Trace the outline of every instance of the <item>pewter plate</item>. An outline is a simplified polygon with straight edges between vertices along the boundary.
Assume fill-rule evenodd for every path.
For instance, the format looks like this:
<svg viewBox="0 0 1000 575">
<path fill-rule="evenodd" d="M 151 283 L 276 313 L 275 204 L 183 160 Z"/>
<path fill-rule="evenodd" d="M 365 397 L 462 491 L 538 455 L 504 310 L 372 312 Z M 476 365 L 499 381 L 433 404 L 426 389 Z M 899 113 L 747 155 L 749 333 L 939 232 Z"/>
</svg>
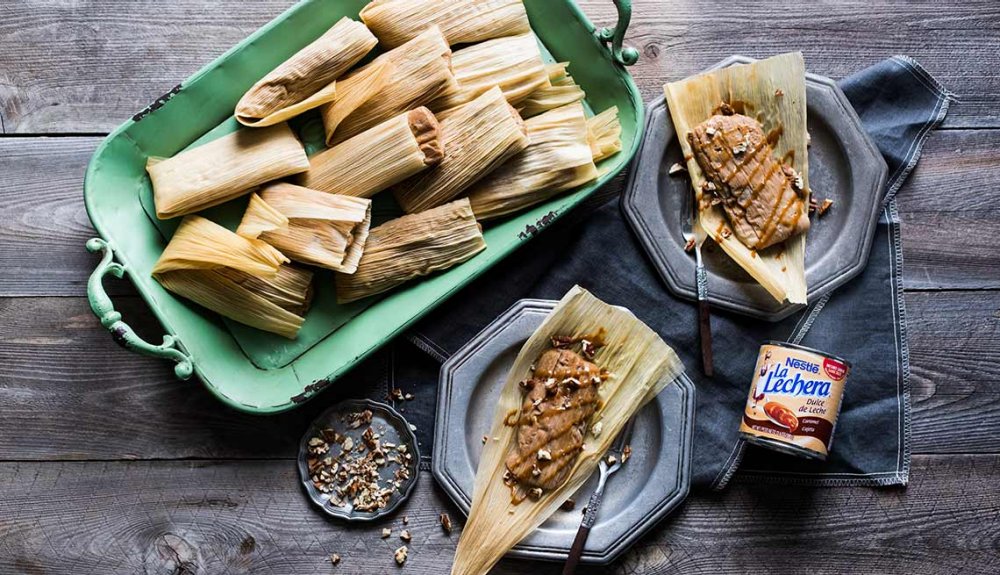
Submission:
<svg viewBox="0 0 1000 575">
<path fill-rule="evenodd" d="M 634 451 L 630 459 L 609 481 L 601 510 L 588 539 L 582 558 L 585 563 L 604 564 L 611 562 L 683 501 L 689 490 L 695 391 L 693 383 L 683 374 L 637 414 L 631 445 Z M 555 301 L 526 299 L 518 302 L 470 341 L 443 365 L 440 379 L 432 470 L 436 479 L 459 508 L 468 515 L 483 436 L 489 433 L 498 396 L 507 374 L 522 346 L 555 306 Z M 573 498 L 577 503 L 573 511 L 558 511 L 509 553 L 509 557 L 565 561 L 582 518 L 582 509 L 597 484 L 596 472 Z"/>
<path fill-rule="evenodd" d="M 834 206 L 821 218 L 814 218 L 808 234 L 806 254 L 807 300 L 813 302 L 858 275 L 865 268 L 881 209 L 888 169 L 882 156 L 862 127 L 860 120 L 844 94 L 831 79 L 807 73 L 807 120 L 811 141 L 809 152 L 809 181 L 815 197 L 834 199 Z M 682 222 L 683 195 L 692 193 L 687 178 L 670 177 L 667 171 L 676 162 L 684 163 L 665 98 L 649 102 L 644 138 L 621 200 L 623 213 L 661 276 L 672 293 L 683 298 L 697 299 L 694 256 L 683 251 Z M 710 240 L 702 248 L 708 276 L 710 301 L 715 307 L 771 321 L 780 321 L 804 306 L 778 302 Z M 710 69 L 752 62 L 750 58 L 733 56 Z"/>
<path fill-rule="evenodd" d="M 366 522 L 375 520 L 391 514 L 407 500 L 417 482 L 420 458 L 416 437 L 405 418 L 389 405 L 366 399 L 349 399 L 340 401 L 325 411 L 312 422 L 300 442 L 297 464 L 302 484 L 310 500 L 327 515 L 352 522 Z M 331 428 L 346 436 L 351 437 L 355 443 L 361 441 L 361 435 L 369 426 L 380 435 L 380 442 L 406 446 L 411 458 L 407 464 L 410 476 L 390 498 L 387 507 L 376 511 L 355 511 L 349 501 L 344 508 L 332 506 L 329 502 L 329 494 L 321 493 L 311 481 L 308 466 L 308 442 L 325 428 Z M 343 419 L 349 414 L 367 410 L 371 410 L 373 414 L 371 423 L 355 429 L 347 429 Z M 379 471 L 382 484 L 391 479 L 397 465 L 386 465 Z"/>
</svg>

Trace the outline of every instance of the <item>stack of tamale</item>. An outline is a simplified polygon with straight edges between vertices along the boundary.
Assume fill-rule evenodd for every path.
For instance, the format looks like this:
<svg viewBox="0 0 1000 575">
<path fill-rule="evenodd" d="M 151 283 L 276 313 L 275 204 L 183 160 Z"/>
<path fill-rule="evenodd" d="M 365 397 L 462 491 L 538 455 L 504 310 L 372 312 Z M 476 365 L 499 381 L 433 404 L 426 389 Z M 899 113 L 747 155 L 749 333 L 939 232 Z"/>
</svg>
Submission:
<svg viewBox="0 0 1000 575">
<path fill-rule="evenodd" d="M 295 339 L 311 297 L 312 273 L 288 263 L 332 270 L 338 302 L 347 303 L 381 294 L 409 281 L 456 266 L 486 249 L 480 221 L 512 214 L 600 177 L 599 162 L 622 147 L 616 109 L 590 118 L 583 92 L 566 70 L 570 63 L 546 64 L 521 0 L 373 0 L 360 12 L 360 21 L 344 18 L 254 83 L 234 107 L 240 129 L 167 158 L 149 158 L 147 165 L 158 219 L 184 217 L 152 273 L 165 288 L 233 320 Z M 309 156 L 288 121 L 308 112 L 322 119 L 327 147 Z M 238 229 L 225 228 L 196 213 L 249 195 Z M 405 215 L 373 224 L 372 199 L 381 192 L 394 197 Z"/>
</svg>

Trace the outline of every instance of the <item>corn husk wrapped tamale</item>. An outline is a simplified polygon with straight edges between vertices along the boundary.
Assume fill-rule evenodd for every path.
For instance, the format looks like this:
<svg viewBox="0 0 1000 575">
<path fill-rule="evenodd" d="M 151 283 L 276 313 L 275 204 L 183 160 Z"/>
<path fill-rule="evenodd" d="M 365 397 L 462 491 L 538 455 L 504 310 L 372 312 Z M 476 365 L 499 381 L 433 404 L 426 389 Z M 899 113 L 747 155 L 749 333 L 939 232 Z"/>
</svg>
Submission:
<svg viewBox="0 0 1000 575">
<path fill-rule="evenodd" d="M 416 36 L 432 24 L 439 26 L 450 45 L 478 42 L 494 38 L 530 32 L 530 26 L 522 0 L 373 0 L 360 12 L 360 17 L 379 39 L 381 45 L 388 48 L 399 46 Z"/>
<path fill-rule="evenodd" d="M 451 50 L 441 33 L 436 27 L 431 27 L 405 44 L 381 55 L 361 70 L 380 65 L 385 61 L 390 61 L 394 68 L 383 89 L 348 114 L 342 113 L 336 101 L 322 110 L 324 119 L 337 119 L 336 125 L 326 124 L 327 144 L 333 145 L 414 108 L 427 104 L 445 93 L 455 90 L 457 86 L 451 67 Z"/>
<path fill-rule="evenodd" d="M 150 158 L 146 167 L 152 182 L 157 218 L 166 219 L 188 214 L 220 204 L 246 194 L 254 187 L 269 181 L 305 171 L 310 167 L 304 148 L 287 125 L 283 124 L 261 129 L 242 129 L 190 150 L 182 152 L 169 159 Z"/>
<path fill-rule="evenodd" d="M 788 53 L 750 64 L 732 66 L 664 86 L 667 101 L 681 148 L 687 161 L 687 167 L 700 210 L 698 224 L 741 267 L 757 281 L 778 301 L 805 305 L 807 290 L 804 259 L 806 237 L 804 233 L 791 237 L 780 244 L 758 251 L 751 250 L 732 233 L 721 205 L 713 205 L 710 196 L 702 188 L 708 183 L 695 157 L 686 134 L 711 116 L 722 103 L 738 106 L 761 123 L 765 132 L 781 134 L 773 148 L 775 157 L 798 172 L 803 181 L 804 205 L 808 205 L 808 159 L 807 155 L 805 70 L 802 53 Z"/>
<path fill-rule="evenodd" d="M 165 288 L 223 316 L 259 329 L 294 339 L 304 321 L 303 315 L 308 308 L 311 298 L 311 273 L 285 265 L 289 260 L 275 248 L 260 240 L 246 238 L 199 216 L 188 216 L 181 223 L 151 272 L 153 277 Z"/>
<path fill-rule="evenodd" d="M 365 249 L 356 273 L 352 275 L 336 274 L 336 289 L 338 302 L 347 303 L 387 291 L 412 279 L 451 267 L 465 261 L 484 249 L 486 244 L 467 199 L 463 199 L 416 214 L 403 216 L 371 229 Z"/>
<path fill-rule="evenodd" d="M 416 213 L 448 202 L 477 181 L 490 173 L 527 146 L 529 142 L 524 125 L 517 113 L 506 101 L 502 92 L 497 86 L 461 108 L 441 124 L 445 157 L 437 166 L 408 179 L 393 188 L 396 200 L 407 213 Z"/>
<path fill-rule="evenodd" d="M 628 311 L 606 304 L 578 286 L 569 291 L 541 325 L 522 347 L 503 385 L 489 434 L 494 439 L 483 446 L 477 470 L 469 516 L 461 535 L 451 573 L 455 575 L 485 575 L 506 552 L 547 519 L 586 482 L 629 418 L 683 372 L 683 366 L 676 354 L 657 334 Z M 546 349 L 550 349 L 552 336 L 582 337 L 604 330 L 605 346 L 598 349 L 592 362 L 613 375 L 599 388 L 600 403 L 590 422 L 602 421 L 602 430 L 595 436 L 591 429 L 584 438 L 584 447 L 565 482 L 557 488 L 545 491 L 537 500 L 527 499 L 514 506 L 510 488 L 504 483 L 505 459 L 516 445 L 517 428 L 504 423 L 508 414 L 520 411 L 523 394 L 517 382 L 531 376 L 532 365 Z"/>
<path fill-rule="evenodd" d="M 526 98 L 536 89 L 550 86 L 549 73 L 542 59 L 537 40 L 532 32 L 522 35 L 499 38 L 483 42 L 455 51 L 452 57 L 452 69 L 458 84 L 458 88 L 443 95 L 428 106 L 433 110 L 443 112 L 442 118 L 449 116 L 448 111 L 469 102 L 495 86 L 499 86 L 510 104 L 514 105 Z"/>
<path fill-rule="evenodd" d="M 305 187 L 332 193 L 367 198 L 424 170 L 440 163 L 444 156 L 440 127 L 434 115 L 426 108 L 420 107 L 388 120 L 310 158 L 310 170 L 298 177 L 298 182 Z"/>
<path fill-rule="evenodd" d="M 546 70 L 549 76 L 550 85 L 537 88 L 516 106 L 522 117 L 526 119 L 559 107 L 583 100 L 586 94 L 575 82 L 567 72 L 568 62 L 546 65 Z"/>
<path fill-rule="evenodd" d="M 298 52 L 260 80 L 242 98 L 235 109 L 237 120 L 247 126 L 258 127 L 274 125 L 330 101 L 336 97 L 336 80 L 376 46 L 377 40 L 365 25 L 345 17 L 340 20 L 321 37 Z"/>
<path fill-rule="evenodd" d="M 498 169 L 471 187 L 468 196 L 476 217 L 481 221 L 511 213 L 546 200 L 561 192 L 599 178 L 599 173 L 594 163 L 589 139 L 587 119 L 582 104 L 575 103 L 546 112 L 524 122 L 531 142 L 529 146 Z"/>
<path fill-rule="evenodd" d="M 332 137 L 343 120 L 368 101 L 388 86 L 396 69 L 395 63 L 389 59 L 380 59 L 346 76 L 337 83 L 337 97 L 334 102 L 322 106 L 320 110 L 328 140 Z"/>
<path fill-rule="evenodd" d="M 588 120 L 588 133 L 594 162 L 599 162 L 621 151 L 622 147 L 621 137 L 621 126 L 618 117 L 618 107 L 612 107 Z"/>
<path fill-rule="evenodd" d="M 331 194 L 285 183 L 276 183 L 268 186 L 252 197 L 237 233 L 248 238 L 259 239 L 273 246 L 292 260 L 350 274 L 356 270 L 368 236 L 371 219 L 371 200 Z"/>
</svg>

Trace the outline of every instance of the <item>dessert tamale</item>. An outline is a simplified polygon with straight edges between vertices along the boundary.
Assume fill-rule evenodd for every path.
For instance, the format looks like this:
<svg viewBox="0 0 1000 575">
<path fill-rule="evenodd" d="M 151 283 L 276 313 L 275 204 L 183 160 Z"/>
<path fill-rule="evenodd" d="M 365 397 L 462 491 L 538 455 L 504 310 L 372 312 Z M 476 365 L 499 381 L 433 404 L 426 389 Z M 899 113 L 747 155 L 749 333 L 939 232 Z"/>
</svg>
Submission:
<svg viewBox="0 0 1000 575">
<path fill-rule="evenodd" d="M 547 111 L 576 102 L 581 101 L 585 98 L 585 93 L 576 83 L 567 71 L 568 62 L 545 65 L 549 78 L 550 86 L 540 86 L 530 93 L 528 97 L 518 103 L 516 107 L 523 118 L 527 119 Z"/>
<path fill-rule="evenodd" d="M 347 114 L 340 110 L 336 101 L 322 110 L 326 123 L 327 144 L 333 145 L 405 112 L 433 101 L 443 94 L 454 90 L 458 87 L 450 66 L 451 49 L 437 27 L 430 27 L 405 44 L 381 55 L 355 74 L 368 73 L 370 67 L 380 66 L 387 60 L 393 67 L 392 73 L 376 96 L 368 99 Z"/>
<path fill-rule="evenodd" d="M 277 249 L 262 241 L 243 237 L 200 216 L 187 216 L 180 224 L 152 271 L 152 275 L 164 288 L 233 320 L 292 339 L 296 337 L 311 298 L 311 273 L 285 265 L 289 260 Z"/>
<path fill-rule="evenodd" d="M 622 147 L 621 136 L 621 125 L 619 120 L 617 107 L 612 107 L 589 119 L 588 124 L 589 139 L 594 162 L 599 162 L 621 151 Z"/>
<path fill-rule="evenodd" d="M 522 35 L 499 38 L 483 42 L 455 51 L 452 57 L 452 69 L 458 84 L 457 88 L 446 93 L 428 105 L 432 110 L 444 112 L 443 117 L 450 115 L 447 111 L 469 102 L 495 86 L 499 86 L 510 104 L 514 105 L 526 98 L 538 88 L 550 86 L 549 72 L 544 65 L 535 34 L 528 33 Z"/>
<path fill-rule="evenodd" d="M 758 250 L 783 242 L 791 236 L 805 232 L 809 227 L 808 209 L 803 201 L 804 192 L 797 181 L 798 175 L 791 167 L 784 165 L 776 158 L 759 122 L 752 118 L 734 112 L 730 106 L 724 105 L 719 112 L 695 127 L 686 135 L 697 160 L 708 182 L 704 189 L 711 201 L 719 201 L 736 237 L 748 248 Z"/>
<path fill-rule="evenodd" d="M 401 45 L 419 34 L 431 24 L 439 26 L 451 45 L 477 42 L 494 38 L 525 33 L 531 30 L 522 0 L 373 0 L 359 13 L 362 19 L 376 35 L 383 46 L 390 48 Z"/>
<path fill-rule="evenodd" d="M 150 158 L 146 167 L 152 182 L 157 218 L 166 219 L 188 214 L 220 204 L 246 194 L 254 187 L 269 181 L 305 171 L 309 168 L 309 160 L 302 145 L 287 125 L 283 123 L 272 127 L 257 129 L 242 129 L 167 159 Z"/>
<path fill-rule="evenodd" d="M 424 170 L 440 163 L 444 156 L 440 127 L 435 117 L 428 109 L 420 107 L 390 119 L 310 158 L 310 169 L 299 176 L 297 182 L 306 187 L 332 193 L 367 198 Z"/>
<path fill-rule="evenodd" d="M 394 186 L 393 191 L 398 203 L 407 213 L 416 213 L 443 204 L 458 196 L 462 191 L 500 166 L 508 159 L 525 148 L 529 142 L 524 125 L 517 113 L 507 102 L 499 87 L 495 87 L 462 107 L 441 124 L 445 157 L 439 164 Z"/>
<path fill-rule="evenodd" d="M 382 91 L 389 83 L 396 69 L 395 63 L 388 59 L 381 59 L 346 76 L 337 82 L 337 96 L 334 102 L 322 106 L 320 110 L 328 140 L 332 137 L 342 121 L 360 107 Z"/>
<path fill-rule="evenodd" d="M 261 127 L 278 123 L 331 100 L 336 97 L 335 80 L 349 69 L 377 45 L 377 40 L 364 24 L 343 17 L 321 37 L 298 52 L 250 88 L 237 105 L 236 114 L 237 120 L 248 126 Z"/>
<path fill-rule="evenodd" d="M 809 198 L 806 117 L 805 67 L 801 53 L 789 53 L 745 65 L 732 66 L 669 84 L 663 88 L 699 207 L 698 226 L 779 302 L 806 304 L 805 252 L 807 207 Z M 714 165 L 713 155 L 724 154 L 723 145 L 728 147 L 729 154 L 742 157 L 738 166 Z M 726 177 L 751 184 L 738 191 L 725 182 Z M 694 146 L 713 141 L 712 149 L 699 152 Z M 778 244 L 766 241 L 777 233 L 787 238 Z M 753 199 L 762 195 L 770 200 L 754 205 Z M 765 185 L 761 182 L 766 174 L 775 181 Z M 720 112 L 734 112 L 727 120 L 722 120 Z M 735 117 L 737 113 L 761 127 Z M 802 215 L 793 217 L 798 210 L 800 204 Z M 706 162 L 707 172 L 702 168 L 701 162 Z M 723 131 L 736 138 L 732 141 Z M 756 245 L 770 247 L 754 249 Z"/>
<path fill-rule="evenodd" d="M 574 188 L 598 178 L 599 174 L 593 159 L 586 116 L 582 104 L 575 103 L 548 111 L 524 122 L 530 141 L 529 146 L 469 189 L 468 196 L 477 219 L 484 220 L 506 215 L 546 200 L 563 191 Z"/>
<path fill-rule="evenodd" d="M 366 199 L 326 193 L 286 183 L 277 183 L 265 187 L 258 195 L 253 195 L 237 233 L 245 237 L 259 239 L 275 247 L 292 260 L 345 273 L 354 273 L 364 248 L 371 220 L 371 201 Z"/>
<path fill-rule="evenodd" d="M 486 247 L 481 230 L 466 198 L 436 208 L 392 220 L 372 229 L 356 272 L 352 275 L 336 274 L 336 290 L 338 302 L 347 303 L 387 291 L 409 280 L 451 267 L 469 259 Z"/>
<path fill-rule="evenodd" d="M 462 532 L 451 571 L 452 575 L 485 575 L 507 551 L 545 521 L 588 480 L 630 417 L 682 373 L 684 368 L 674 351 L 651 329 L 626 310 L 606 304 L 577 286 L 570 290 L 520 350 L 501 388 L 488 437 L 494 438 L 483 446 L 476 474 L 469 517 Z M 566 457 L 561 457 L 559 439 L 546 432 L 532 436 L 531 431 L 541 429 L 542 420 L 535 424 L 528 417 L 527 427 L 520 421 L 527 406 L 535 410 L 533 393 L 540 394 L 536 386 L 547 385 L 584 411 L 594 408 L 588 419 L 572 415 L 560 424 L 569 426 Z M 565 378 L 557 362 L 582 368 L 593 377 L 595 368 L 600 382 L 580 396 L 569 395 L 575 383 Z M 521 473 L 521 456 L 532 452 L 540 466 L 532 464 L 527 473 L 528 498 L 518 501 L 514 473 Z M 575 358 L 550 349 L 556 342 L 560 347 L 569 342 L 580 343 L 579 351 L 574 347 Z M 533 379 L 545 375 L 545 380 L 524 386 L 530 388 L 526 398 L 519 382 Z M 594 344 L 598 338 L 605 344 L 599 348 L 586 345 L 585 339 Z M 596 403 L 588 394 L 597 391 Z M 600 422 L 600 431 L 595 431 L 595 422 Z"/>
</svg>

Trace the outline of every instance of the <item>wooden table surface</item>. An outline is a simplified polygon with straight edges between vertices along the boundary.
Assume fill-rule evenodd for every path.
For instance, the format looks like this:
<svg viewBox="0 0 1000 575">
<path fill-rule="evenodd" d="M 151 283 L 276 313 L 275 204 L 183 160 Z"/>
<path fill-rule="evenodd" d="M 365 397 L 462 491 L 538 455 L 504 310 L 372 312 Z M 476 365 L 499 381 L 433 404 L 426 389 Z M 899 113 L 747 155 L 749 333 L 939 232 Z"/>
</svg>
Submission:
<svg viewBox="0 0 1000 575">
<path fill-rule="evenodd" d="M 294 445 L 323 398 L 296 413 L 263 419 L 238 414 L 220 406 L 198 383 L 175 381 L 169 365 L 118 349 L 88 309 L 84 284 L 96 261 L 82 246 L 94 234 L 82 204 L 82 177 L 89 158 L 105 133 L 285 9 L 291 0 L 6 0 L 0 3 L 0 501 L 0 573 L 294 574 L 395 572 L 392 555 L 397 539 L 381 540 L 375 527 L 349 528 L 326 521 L 310 508 L 295 479 Z M 1000 5 L 994 0 L 777 1 L 637 0 L 628 40 L 643 56 L 632 70 L 647 101 L 665 81 L 687 76 L 735 52 L 757 57 L 801 48 L 810 70 L 837 78 L 894 54 L 910 54 L 960 97 L 941 130 L 931 136 L 917 170 L 898 196 L 902 215 L 913 412 L 911 485 L 905 489 L 817 489 L 736 485 L 717 497 L 692 499 L 606 571 L 613 573 L 998 573 L 1000 567 L 1000 176 Z M 426 473 L 406 511 L 414 537 L 405 573 L 446 574 L 459 533 L 446 537 L 436 523 L 439 511 L 461 517 Z M 110 286 L 124 317 L 148 338 L 162 332 L 129 285 L 119 281 Z M 600 25 L 614 22 L 610 0 L 580 0 L 586 12 Z M 497 573 L 558 573 L 557 566 L 504 561 Z M 335 551 L 345 559 L 334 569 L 326 557 Z"/>
</svg>

